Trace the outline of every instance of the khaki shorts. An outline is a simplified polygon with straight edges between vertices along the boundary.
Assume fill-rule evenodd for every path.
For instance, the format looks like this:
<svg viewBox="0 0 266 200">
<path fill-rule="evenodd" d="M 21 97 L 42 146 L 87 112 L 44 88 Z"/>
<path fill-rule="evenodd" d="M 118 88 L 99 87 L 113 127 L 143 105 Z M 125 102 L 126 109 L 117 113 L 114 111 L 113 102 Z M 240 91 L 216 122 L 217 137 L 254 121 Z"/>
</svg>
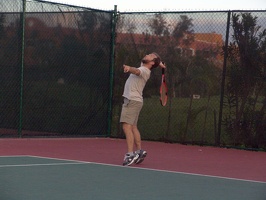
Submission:
<svg viewBox="0 0 266 200">
<path fill-rule="evenodd" d="M 124 102 L 122 108 L 120 119 L 120 122 L 124 122 L 131 125 L 137 125 L 139 115 L 143 105 L 143 102 L 136 101 L 127 99 L 128 98 L 124 98 Z"/>
</svg>

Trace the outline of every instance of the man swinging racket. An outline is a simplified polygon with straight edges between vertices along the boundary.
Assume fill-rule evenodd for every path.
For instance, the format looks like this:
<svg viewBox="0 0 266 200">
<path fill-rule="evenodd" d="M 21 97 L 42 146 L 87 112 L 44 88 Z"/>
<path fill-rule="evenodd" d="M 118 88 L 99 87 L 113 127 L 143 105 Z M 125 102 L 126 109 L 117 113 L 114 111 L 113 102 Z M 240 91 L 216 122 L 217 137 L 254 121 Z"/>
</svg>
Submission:
<svg viewBox="0 0 266 200">
<path fill-rule="evenodd" d="M 123 65 L 124 73 L 130 73 L 130 74 L 125 84 L 123 93 L 124 101 L 122 108 L 120 119 L 124 133 L 126 137 L 127 147 L 127 152 L 125 155 L 123 165 L 130 165 L 134 163 L 138 164 L 142 162 L 148 153 L 141 148 L 141 136 L 137 126 L 138 118 L 143 105 L 143 90 L 147 82 L 150 77 L 151 70 L 159 66 L 162 68 L 166 68 L 162 62 L 160 56 L 156 53 L 150 53 L 144 57 L 141 61 L 141 65 L 139 68 L 131 67 L 127 65 Z M 136 149 L 134 152 L 134 146 L 135 145 Z"/>
</svg>

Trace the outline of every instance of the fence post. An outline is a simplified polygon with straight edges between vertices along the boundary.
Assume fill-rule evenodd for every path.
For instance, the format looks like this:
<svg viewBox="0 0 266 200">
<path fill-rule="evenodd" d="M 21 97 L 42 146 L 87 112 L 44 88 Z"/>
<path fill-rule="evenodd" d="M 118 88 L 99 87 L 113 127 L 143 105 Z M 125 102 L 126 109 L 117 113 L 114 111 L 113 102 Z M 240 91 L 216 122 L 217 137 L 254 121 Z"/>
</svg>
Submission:
<svg viewBox="0 0 266 200">
<path fill-rule="evenodd" d="M 22 23 L 21 41 L 21 65 L 20 82 L 20 99 L 19 116 L 19 120 L 18 133 L 19 137 L 22 137 L 22 130 L 23 106 L 23 90 L 24 72 L 24 58 L 25 40 L 25 30 L 26 12 L 26 0 L 23 0 L 23 11 L 21 17 L 22 15 L 21 25 Z"/>
<path fill-rule="evenodd" d="M 110 61 L 110 66 L 109 75 L 110 73 L 109 80 L 110 80 L 109 85 L 109 95 L 108 112 L 108 121 L 107 136 L 109 136 L 109 138 L 111 134 L 112 116 L 112 107 L 113 101 L 112 103 L 113 95 L 113 89 L 114 75 L 114 71 L 115 53 L 115 42 L 116 32 L 117 14 L 117 5 L 114 6 L 114 11 L 112 17 L 112 25 L 111 40 L 111 44 Z"/>
<path fill-rule="evenodd" d="M 221 145 L 220 144 L 221 129 L 222 121 L 223 108 L 224 90 L 225 86 L 226 68 L 227 64 L 228 50 L 227 52 L 228 47 L 229 33 L 230 25 L 230 21 L 231 11 L 228 11 L 227 22 L 226 36 L 225 45 L 224 44 L 225 48 L 223 66 L 222 79 L 221 86 L 220 103 L 218 127 L 218 133 L 215 138 L 215 145 L 217 146 Z"/>
</svg>

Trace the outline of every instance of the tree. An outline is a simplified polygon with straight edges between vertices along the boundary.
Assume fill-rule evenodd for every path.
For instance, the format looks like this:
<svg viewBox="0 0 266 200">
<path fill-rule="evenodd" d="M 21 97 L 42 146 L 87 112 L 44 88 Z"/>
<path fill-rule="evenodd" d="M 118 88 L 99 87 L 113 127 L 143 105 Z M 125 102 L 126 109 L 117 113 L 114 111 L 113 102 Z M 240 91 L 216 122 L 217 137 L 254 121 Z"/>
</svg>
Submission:
<svg viewBox="0 0 266 200">
<path fill-rule="evenodd" d="M 111 36 L 110 32 L 111 30 L 111 14 L 109 13 L 104 13 L 92 11 L 87 11 L 89 12 L 83 12 L 80 17 L 80 21 L 79 19 L 78 24 L 80 34 L 84 40 L 88 40 L 86 42 L 88 45 L 89 50 L 93 52 L 98 50 L 101 46 L 101 48 L 106 48 L 106 44 L 108 44 L 108 50 L 109 48 L 109 44 Z"/>
<path fill-rule="evenodd" d="M 178 21 L 174 24 L 167 24 L 167 21 L 164 19 L 162 13 L 154 15 L 156 16 L 152 19 L 149 25 L 152 33 L 159 38 L 160 43 L 157 48 L 164 48 L 164 51 L 160 50 L 163 54 L 162 57 L 167 61 L 166 64 L 171 67 L 167 67 L 167 73 L 169 90 L 168 94 L 169 98 L 168 120 L 166 132 L 164 138 L 166 141 L 170 140 L 169 136 L 172 112 L 172 98 L 175 97 L 176 86 L 181 85 L 188 80 L 187 77 L 187 70 L 190 65 L 190 58 L 186 56 L 183 56 L 181 51 L 179 47 L 181 46 L 185 48 L 194 40 L 193 35 L 193 24 L 191 19 L 184 15 L 181 15 Z"/>
<path fill-rule="evenodd" d="M 265 131 L 262 130 L 265 125 L 265 104 L 266 100 L 265 83 L 266 68 L 265 64 L 266 46 L 266 29 L 260 31 L 261 27 L 257 23 L 257 17 L 253 17 L 250 13 L 243 13 L 239 14 L 233 14 L 232 18 L 233 38 L 233 42 L 230 43 L 227 50 L 228 52 L 228 58 L 229 64 L 227 72 L 227 80 L 226 87 L 227 99 L 226 106 L 230 109 L 225 118 L 225 121 L 228 133 L 233 139 L 234 144 L 242 144 L 248 147 L 259 147 L 259 144 L 265 136 Z"/>
<path fill-rule="evenodd" d="M 181 49 L 186 49 L 194 40 L 194 34 L 192 19 L 187 17 L 186 15 L 181 15 L 178 21 L 174 24 L 167 24 L 166 20 L 163 18 L 162 14 L 157 14 L 150 24 L 150 28 L 155 35 L 160 38 L 160 43 L 159 48 L 164 47 L 163 56 L 169 66 L 167 76 L 168 74 L 168 79 L 170 100 L 171 102 L 171 97 L 176 97 L 176 86 L 178 85 L 182 87 L 182 83 L 187 81 L 187 70 L 191 63 L 189 56 L 184 55 Z"/>
</svg>

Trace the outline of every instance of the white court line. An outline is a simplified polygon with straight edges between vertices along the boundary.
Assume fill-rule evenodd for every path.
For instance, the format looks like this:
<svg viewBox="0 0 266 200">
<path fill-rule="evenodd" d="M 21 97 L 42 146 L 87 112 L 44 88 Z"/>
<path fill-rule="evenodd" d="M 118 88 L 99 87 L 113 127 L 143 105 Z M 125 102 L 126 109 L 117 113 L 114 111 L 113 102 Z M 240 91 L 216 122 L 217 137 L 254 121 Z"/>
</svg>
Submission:
<svg viewBox="0 0 266 200">
<path fill-rule="evenodd" d="M 241 179 L 228 177 L 216 176 L 212 175 L 208 175 L 202 174 L 192 173 L 177 171 L 163 170 L 157 169 L 145 168 L 137 167 L 123 166 L 110 164 L 100 163 L 95 163 L 91 162 L 90 164 L 94 164 L 110 166 L 125 168 L 138 169 L 142 170 L 153 171 L 169 173 L 180 174 L 196 176 L 206 177 L 213 178 L 224 179 L 228 180 L 241 181 L 247 182 L 260 183 L 266 184 L 266 182 L 262 181 L 258 181 L 245 179 Z"/>
<path fill-rule="evenodd" d="M 217 176 L 201 174 L 191 173 L 185 172 L 181 172 L 166 170 L 153 169 L 137 167 L 129 167 L 120 165 L 110 164 L 102 163 L 90 162 L 74 160 L 64 159 L 53 158 L 37 156 L 32 156 L 28 155 L 31 157 L 42 158 L 49 159 L 53 159 L 67 161 L 80 162 L 86 164 L 94 164 L 107 166 L 118 167 L 125 168 L 136 169 L 152 171 L 164 172 L 168 173 L 172 173 L 188 175 L 198 176 L 205 177 L 215 178 L 231 180 L 241 181 L 250 182 L 259 183 L 263 183 L 265 184 L 266 182 L 261 181 L 257 181 L 253 180 L 242 179 L 227 177 Z"/>
<path fill-rule="evenodd" d="M 10 156 L 0 156 L 0 158 L 3 157 L 3 158 L 8 157 L 29 157 L 45 159 L 55 160 L 68 161 L 64 163 L 50 163 L 44 164 L 46 163 L 38 164 L 27 164 L 11 165 L 0 165 L 0 168 L 15 167 L 25 167 L 42 166 L 48 166 L 71 165 L 84 164 L 88 164 L 89 162 L 84 163 L 86 162 L 74 161 L 74 160 L 70 163 L 68 163 L 72 160 L 61 159 L 45 157 L 36 156 L 26 155 L 14 155 Z"/>
<path fill-rule="evenodd" d="M 137 167 L 133 166 L 134 167 L 111 164 L 102 163 L 92 162 L 83 161 L 66 159 L 57 158 L 49 157 L 37 156 L 29 155 L 26 155 L 22 156 L 13 156 L 16 157 L 31 157 L 47 159 L 56 160 L 66 161 L 71 162 L 75 162 L 73 163 L 60 163 L 42 164 L 36 164 L 20 165 L 16 165 L 17 166 L 37 166 L 48 165 L 46 166 L 53 165 L 61 165 L 80 164 L 93 164 L 107 166 L 123 168 L 132 169 L 132 170 L 136 169 L 141 170 L 153 171 L 169 173 L 180 174 L 196 176 L 213 178 L 230 180 L 237 181 L 242 181 L 246 182 L 259 183 L 266 184 L 266 182 L 262 181 L 258 181 L 245 179 L 242 179 L 227 177 L 218 176 L 201 174 L 184 172 L 180 172 L 167 170 L 154 169 Z M 10 167 L 15 166 L 15 165 L 11 165 Z M 3 156 L 6 157 L 10 157 L 8 156 Z"/>
<path fill-rule="evenodd" d="M 53 166 L 68 165 L 74 165 L 87 164 L 85 163 L 51 163 L 47 164 L 30 164 L 14 165 L 0 165 L 0 168 L 4 168 L 15 167 L 27 167 L 42 166 Z"/>
<path fill-rule="evenodd" d="M 3 158 L 8 157 L 27 157 L 24 155 L 10 155 L 6 156 L 0 156 L 0 158 L 3 157 Z"/>
<path fill-rule="evenodd" d="M 82 161 L 76 160 L 64 159 L 60 158 L 46 157 L 40 156 L 28 155 L 24 155 L 27 157 L 32 157 L 36 158 L 47 159 L 56 160 L 65 161 L 70 162 L 68 161 L 79 163 L 85 164 L 89 164 L 92 162 Z"/>
</svg>

